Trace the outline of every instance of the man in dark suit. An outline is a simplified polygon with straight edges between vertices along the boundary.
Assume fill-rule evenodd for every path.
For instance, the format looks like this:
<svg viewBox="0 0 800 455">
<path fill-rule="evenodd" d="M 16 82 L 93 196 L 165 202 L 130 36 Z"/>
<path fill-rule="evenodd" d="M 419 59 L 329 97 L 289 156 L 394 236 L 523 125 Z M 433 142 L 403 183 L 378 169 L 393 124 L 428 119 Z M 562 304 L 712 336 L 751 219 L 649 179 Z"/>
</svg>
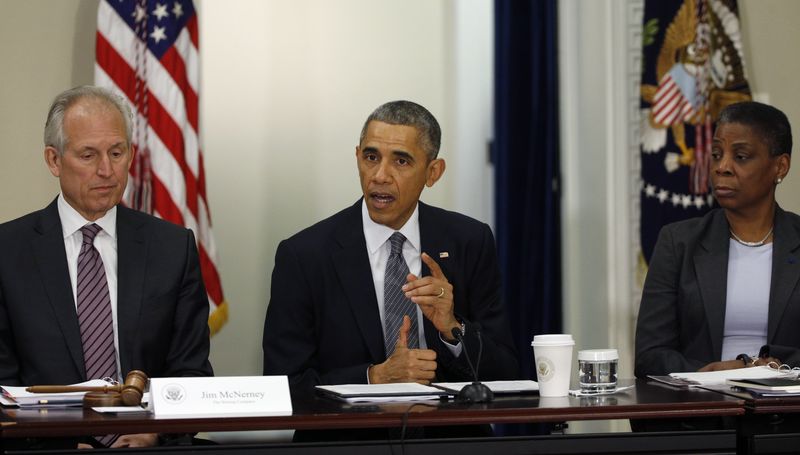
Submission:
<svg viewBox="0 0 800 455">
<path fill-rule="evenodd" d="M 465 355 L 476 361 L 481 343 L 484 351 L 478 368 L 481 379 L 515 379 L 519 371 L 504 308 L 500 298 L 500 278 L 493 236 L 488 226 L 473 219 L 418 202 L 422 189 L 434 185 L 445 171 L 445 160 L 437 158 L 441 134 L 435 118 L 423 107 L 405 100 L 380 105 L 366 120 L 355 153 L 364 197 L 353 205 L 282 242 L 277 249 L 263 338 L 264 374 L 289 374 L 293 394 L 306 393 L 318 384 L 462 381 L 473 380 Z M 463 344 L 455 338 L 463 333 Z"/>
<path fill-rule="evenodd" d="M 45 160 L 51 173 L 59 179 L 61 194 L 46 208 L 0 225 L 0 384 L 69 384 L 107 376 L 121 381 L 131 369 L 140 369 L 152 377 L 179 376 L 207 376 L 213 374 L 209 360 L 208 300 L 202 280 L 194 237 L 191 231 L 119 205 L 134 152 L 131 142 L 131 111 L 124 100 L 107 90 L 95 87 L 78 87 L 58 95 L 51 106 L 45 129 Z M 115 446 L 153 445 L 156 435 L 125 435 L 116 440 Z"/>
</svg>

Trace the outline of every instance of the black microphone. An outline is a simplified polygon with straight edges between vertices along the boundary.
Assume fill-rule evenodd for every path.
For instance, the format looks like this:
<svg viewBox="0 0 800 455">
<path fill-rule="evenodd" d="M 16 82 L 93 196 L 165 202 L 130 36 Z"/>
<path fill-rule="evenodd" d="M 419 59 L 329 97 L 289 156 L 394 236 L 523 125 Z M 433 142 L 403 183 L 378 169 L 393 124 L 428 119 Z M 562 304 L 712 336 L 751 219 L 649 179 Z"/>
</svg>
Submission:
<svg viewBox="0 0 800 455">
<path fill-rule="evenodd" d="M 489 387 L 481 383 L 478 379 L 477 372 L 470 359 L 463 335 L 459 327 L 454 327 L 451 332 L 454 337 L 462 344 L 464 353 L 470 368 L 473 374 L 474 380 L 471 384 L 464 386 L 456 396 L 456 401 L 463 403 L 480 403 L 491 402 L 493 399 L 493 393 Z M 482 352 L 482 339 L 478 330 L 479 350 L 477 362 L 480 367 L 480 359 Z"/>
</svg>

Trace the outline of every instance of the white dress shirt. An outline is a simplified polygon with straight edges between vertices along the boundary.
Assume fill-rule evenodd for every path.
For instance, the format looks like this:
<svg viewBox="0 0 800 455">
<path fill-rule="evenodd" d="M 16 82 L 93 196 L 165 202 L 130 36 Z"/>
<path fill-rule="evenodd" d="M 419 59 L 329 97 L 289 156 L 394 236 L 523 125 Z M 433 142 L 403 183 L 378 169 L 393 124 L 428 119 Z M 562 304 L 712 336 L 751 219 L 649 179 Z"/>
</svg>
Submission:
<svg viewBox="0 0 800 455">
<path fill-rule="evenodd" d="M 115 352 L 118 376 L 117 380 L 121 380 L 117 316 L 117 247 L 116 224 L 116 206 L 110 209 L 104 216 L 93 222 L 88 221 L 80 214 L 64 199 L 63 194 L 59 194 L 57 201 L 57 206 L 62 228 L 68 268 L 74 303 L 77 311 L 77 262 L 84 236 L 80 230 L 83 226 L 94 223 L 102 228 L 94 238 L 94 247 L 98 250 L 104 266 L 108 287 L 112 312 Z"/>
<path fill-rule="evenodd" d="M 370 263 L 381 322 L 385 338 L 385 323 L 384 282 L 386 265 L 391 252 L 391 244 L 388 240 L 395 231 L 389 227 L 374 222 L 370 217 L 366 206 L 366 202 L 362 200 L 362 224 Z M 411 273 L 419 277 L 421 273 L 422 264 L 421 257 L 421 246 L 418 211 L 418 204 L 408 221 L 398 231 L 407 238 L 403 245 L 403 257 Z M 419 349 L 427 349 L 423 325 L 424 317 L 419 306 L 417 306 L 417 312 L 419 343 Z M 461 354 L 462 347 L 460 343 L 454 345 L 444 340 L 439 334 L 445 345 L 457 358 Z"/>
</svg>

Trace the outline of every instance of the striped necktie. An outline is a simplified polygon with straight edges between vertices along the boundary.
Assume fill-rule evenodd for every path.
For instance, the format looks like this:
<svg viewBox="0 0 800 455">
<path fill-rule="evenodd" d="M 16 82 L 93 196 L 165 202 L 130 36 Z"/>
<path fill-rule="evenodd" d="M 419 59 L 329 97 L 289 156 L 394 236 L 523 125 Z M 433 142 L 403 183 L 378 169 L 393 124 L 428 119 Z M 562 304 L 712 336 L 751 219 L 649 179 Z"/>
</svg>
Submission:
<svg viewBox="0 0 800 455">
<path fill-rule="evenodd" d="M 386 354 L 387 358 L 393 353 L 398 337 L 400 327 L 401 327 L 404 315 L 409 315 L 411 322 L 411 327 L 408 334 L 408 348 L 413 349 L 419 348 L 418 331 L 417 306 L 407 298 L 401 288 L 406 282 L 406 278 L 409 273 L 409 269 L 402 255 L 402 248 L 406 239 L 400 232 L 396 232 L 390 237 L 391 249 L 385 272 L 384 287 L 384 308 L 385 330 L 384 337 Z"/>
<path fill-rule="evenodd" d="M 113 320 L 109 291 L 102 259 L 93 242 L 97 234 L 102 228 L 95 223 L 82 227 L 83 239 L 78 259 L 77 276 L 77 310 L 83 348 L 86 376 L 87 380 L 109 377 L 116 380 L 117 376 L 116 356 L 114 343 Z"/>
</svg>

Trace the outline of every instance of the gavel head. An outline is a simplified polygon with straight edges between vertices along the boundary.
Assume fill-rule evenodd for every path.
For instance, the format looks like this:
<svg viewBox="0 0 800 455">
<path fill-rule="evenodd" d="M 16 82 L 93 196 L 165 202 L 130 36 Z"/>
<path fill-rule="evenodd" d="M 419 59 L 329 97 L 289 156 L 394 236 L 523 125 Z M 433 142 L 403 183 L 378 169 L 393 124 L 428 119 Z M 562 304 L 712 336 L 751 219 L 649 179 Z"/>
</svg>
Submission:
<svg viewBox="0 0 800 455">
<path fill-rule="evenodd" d="M 127 375 L 121 389 L 120 393 L 123 404 L 129 406 L 140 405 L 144 391 L 147 385 L 148 379 L 147 375 L 143 372 L 139 370 L 131 370 Z"/>
</svg>

